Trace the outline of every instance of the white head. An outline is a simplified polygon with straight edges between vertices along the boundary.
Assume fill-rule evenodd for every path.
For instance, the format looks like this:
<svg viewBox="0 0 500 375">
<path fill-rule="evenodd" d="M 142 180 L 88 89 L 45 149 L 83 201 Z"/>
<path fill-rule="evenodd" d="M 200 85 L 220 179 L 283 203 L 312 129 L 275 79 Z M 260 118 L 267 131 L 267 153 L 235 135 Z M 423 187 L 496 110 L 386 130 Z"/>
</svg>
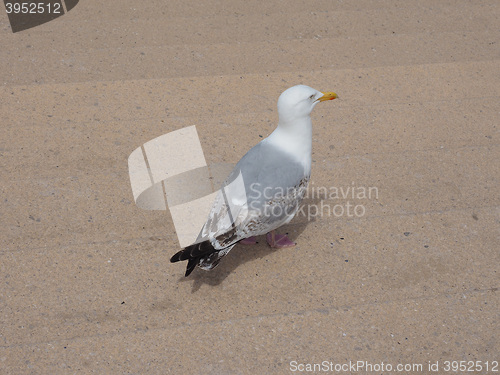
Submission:
<svg viewBox="0 0 500 375">
<path fill-rule="evenodd" d="M 336 94 L 332 92 L 327 92 L 323 93 L 305 85 L 296 85 L 284 91 L 280 96 L 278 100 L 278 104 L 279 124 L 286 124 L 305 117 L 309 117 L 312 110 L 317 103 L 337 98 Z"/>
</svg>

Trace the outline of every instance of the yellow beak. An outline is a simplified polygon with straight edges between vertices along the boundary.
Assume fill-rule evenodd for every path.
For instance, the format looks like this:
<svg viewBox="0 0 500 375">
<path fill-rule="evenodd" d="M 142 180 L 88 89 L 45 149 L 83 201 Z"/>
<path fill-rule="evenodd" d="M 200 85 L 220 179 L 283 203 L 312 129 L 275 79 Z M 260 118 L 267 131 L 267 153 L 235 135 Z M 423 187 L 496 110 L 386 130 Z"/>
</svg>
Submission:
<svg viewBox="0 0 500 375">
<path fill-rule="evenodd" d="M 323 92 L 323 96 L 318 99 L 317 100 L 321 102 L 331 100 L 338 98 L 337 94 L 333 92 Z"/>
</svg>

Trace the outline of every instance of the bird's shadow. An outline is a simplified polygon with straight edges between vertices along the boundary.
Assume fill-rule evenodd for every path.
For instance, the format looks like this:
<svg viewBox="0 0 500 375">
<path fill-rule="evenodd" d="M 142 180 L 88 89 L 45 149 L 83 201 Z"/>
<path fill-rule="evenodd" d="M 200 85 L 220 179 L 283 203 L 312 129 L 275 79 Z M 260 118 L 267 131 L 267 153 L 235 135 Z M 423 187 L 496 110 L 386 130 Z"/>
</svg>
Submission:
<svg viewBox="0 0 500 375">
<path fill-rule="evenodd" d="M 290 248 L 275 249 L 270 247 L 267 243 L 265 235 L 257 237 L 257 244 L 253 245 L 248 245 L 238 244 L 223 258 L 221 262 L 215 269 L 209 271 L 201 270 L 197 266 L 190 276 L 186 277 L 182 276 L 179 280 L 181 282 L 187 282 L 192 281 L 192 293 L 197 292 L 203 284 L 214 286 L 221 284 L 229 274 L 233 272 L 237 267 L 247 262 L 263 258 L 275 251 L 289 251 Z M 309 217 L 307 216 L 295 217 L 290 224 L 278 228 L 276 232 L 280 234 L 287 234 L 291 240 L 297 243 L 300 239 L 300 235 L 305 229 L 309 223 L 315 221 L 316 217 Z M 307 206 L 320 203 L 320 199 L 305 199 L 302 204 L 306 209 L 301 211 L 307 213 Z"/>
</svg>

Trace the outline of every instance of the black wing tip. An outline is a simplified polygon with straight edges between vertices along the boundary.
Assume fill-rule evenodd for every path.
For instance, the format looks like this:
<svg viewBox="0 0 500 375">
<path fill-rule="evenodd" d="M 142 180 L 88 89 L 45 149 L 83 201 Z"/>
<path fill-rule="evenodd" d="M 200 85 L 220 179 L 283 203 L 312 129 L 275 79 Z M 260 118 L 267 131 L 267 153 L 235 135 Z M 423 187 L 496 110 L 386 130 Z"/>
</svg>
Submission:
<svg viewBox="0 0 500 375">
<path fill-rule="evenodd" d="M 181 261 L 181 257 L 182 253 L 184 250 L 182 250 L 180 251 L 175 254 L 170 258 L 170 262 L 173 263 Z"/>
<path fill-rule="evenodd" d="M 173 263 L 185 260 L 188 260 L 188 262 L 185 273 L 185 277 L 189 276 L 199 262 L 199 257 L 192 258 L 182 259 L 182 254 L 184 250 L 182 250 L 170 257 L 170 262 Z"/>
<path fill-rule="evenodd" d="M 192 258 L 188 260 L 188 262 L 185 273 L 185 277 L 188 277 L 192 272 L 198 263 L 199 262 L 199 258 Z"/>
<path fill-rule="evenodd" d="M 194 269 L 199 263 L 201 258 L 206 255 L 216 251 L 208 240 L 194 245 L 189 246 L 173 255 L 170 259 L 170 262 L 173 263 L 187 260 L 188 262 L 185 273 L 185 277 L 189 276 Z"/>
</svg>

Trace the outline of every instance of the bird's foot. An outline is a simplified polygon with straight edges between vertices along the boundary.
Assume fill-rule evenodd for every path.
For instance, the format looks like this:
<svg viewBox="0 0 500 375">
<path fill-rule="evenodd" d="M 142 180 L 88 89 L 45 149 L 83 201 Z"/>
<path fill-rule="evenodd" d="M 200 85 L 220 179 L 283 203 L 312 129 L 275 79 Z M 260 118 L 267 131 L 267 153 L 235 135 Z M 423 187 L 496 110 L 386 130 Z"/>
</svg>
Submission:
<svg viewBox="0 0 500 375">
<path fill-rule="evenodd" d="M 256 238 L 257 237 L 248 237 L 250 238 L 246 238 L 240 241 L 241 244 L 248 245 L 255 245 L 257 243 Z"/>
<path fill-rule="evenodd" d="M 268 243 L 270 247 L 275 248 L 283 248 L 292 247 L 296 245 L 295 242 L 292 241 L 285 235 L 276 234 L 274 231 L 269 232 L 266 237 Z"/>
</svg>

